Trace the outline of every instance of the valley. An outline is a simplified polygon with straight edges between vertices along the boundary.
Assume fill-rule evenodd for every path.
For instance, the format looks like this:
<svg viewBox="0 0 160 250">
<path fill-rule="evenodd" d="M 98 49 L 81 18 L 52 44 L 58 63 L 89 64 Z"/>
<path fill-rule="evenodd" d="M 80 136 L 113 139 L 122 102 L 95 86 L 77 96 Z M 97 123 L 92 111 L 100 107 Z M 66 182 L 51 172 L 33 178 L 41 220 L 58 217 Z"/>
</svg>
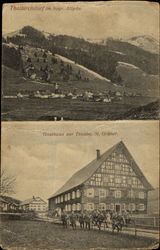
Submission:
<svg viewBox="0 0 160 250">
<path fill-rule="evenodd" d="M 159 98 L 159 82 L 157 66 L 158 55 L 142 49 L 126 42 L 110 40 L 104 45 L 92 43 L 79 38 L 60 35 L 45 34 L 29 26 L 27 26 L 7 36 L 3 37 L 3 52 L 2 59 L 3 63 L 2 72 L 2 120 L 53 120 L 62 118 L 65 120 L 112 120 L 121 119 L 126 112 L 153 102 L 156 102 Z M 134 119 L 131 115 L 130 119 Z"/>
</svg>

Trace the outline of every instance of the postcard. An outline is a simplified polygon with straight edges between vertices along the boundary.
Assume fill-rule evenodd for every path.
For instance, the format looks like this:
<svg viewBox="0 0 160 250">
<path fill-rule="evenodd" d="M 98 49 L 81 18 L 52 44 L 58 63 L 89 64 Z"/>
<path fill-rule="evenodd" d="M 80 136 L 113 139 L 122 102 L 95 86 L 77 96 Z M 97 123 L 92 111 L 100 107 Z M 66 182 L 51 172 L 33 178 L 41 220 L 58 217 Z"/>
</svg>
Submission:
<svg viewBox="0 0 160 250">
<path fill-rule="evenodd" d="M 130 121 L 108 122 L 64 122 L 55 123 L 49 122 L 2 122 L 2 165 L 1 188 L 2 193 L 1 200 L 1 245 L 3 249 L 104 249 L 131 248 L 155 249 L 159 241 L 159 136 L 159 121 Z"/>
<path fill-rule="evenodd" d="M 3 5 L 2 22 L 2 107 L 1 114 L 2 124 L 1 156 L 2 160 L 0 190 L 0 225 L 1 229 L 0 238 L 0 248 L 5 249 L 47 250 L 55 249 L 157 249 L 159 244 L 159 121 L 160 117 L 159 96 L 159 6 L 156 2 L 142 1 L 103 1 L 85 2 L 74 2 L 11 3 Z"/>
<path fill-rule="evenodd" d="M 109 1 L 105 2 L 83 2 L 23 3 L 3 4 L 3 18 L 2 58 L 2 121 L 39 121 L 62 120 L 84 121 L 107 120 L 134 120 L 159 119 L 159 27 L 159 6 L 157 2 L 141 1 Z"/>
</svg>

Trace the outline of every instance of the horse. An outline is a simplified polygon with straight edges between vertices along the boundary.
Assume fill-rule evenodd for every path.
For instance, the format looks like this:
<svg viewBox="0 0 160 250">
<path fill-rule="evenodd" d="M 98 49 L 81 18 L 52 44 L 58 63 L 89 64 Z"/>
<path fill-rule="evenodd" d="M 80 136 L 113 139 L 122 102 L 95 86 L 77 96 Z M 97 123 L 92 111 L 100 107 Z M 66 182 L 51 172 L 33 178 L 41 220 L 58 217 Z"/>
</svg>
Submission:
<svg viewBox="0 0 160 250">
<path fill-rule="evenodd" d="M 118 216 L 112 218 L 112 231 L 113 233 L 115 229 L 117 229 L 117 233 L 118 232 L 122 231 L 122 229 L 124 225 L 124 218 L 122 216 L 118 215 Z"/>
<path fill-rule="evenodd" d="M 92 222 L 94 226 L 97 226 L 100 231 L 101 229 L 102 222 L 103 223 L 107 224 L 106 223 L 106 218 L 104 214 L 103 213 L 99 213 L 97 214 L 93 214 L 92 218 Z"/>
</svg>

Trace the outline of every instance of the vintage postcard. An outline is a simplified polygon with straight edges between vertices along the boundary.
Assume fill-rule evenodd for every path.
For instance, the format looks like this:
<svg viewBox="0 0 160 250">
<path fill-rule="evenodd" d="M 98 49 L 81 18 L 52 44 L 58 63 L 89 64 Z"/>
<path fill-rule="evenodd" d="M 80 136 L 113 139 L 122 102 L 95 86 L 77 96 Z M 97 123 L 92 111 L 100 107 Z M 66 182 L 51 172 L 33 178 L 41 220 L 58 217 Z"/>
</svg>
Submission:
<svg viewBox="0 0 160 250">
<path fill-rule="evenodd" d="M 2 122 L 2 164 L 1 189 L 2 193 L 1 200 L 1 248 L 6 249 L 93 249 L 130 248 L 157 249 L 159 240 L 159 140 L 158 136 L 159 130 L 159 121 L 130 121 L 108 122 L 75 122 L 53 122 Z"/>
<path fill-rule="evenodd" d="M 141 1 L 108 1 L 106 2 L 90 2 L 16 3 L 3 5 L 3 11 L 2 66 L 2 120 L 7 121 L 82 120 L 133 120 L 159 119 L 159 39 L 159 6 L 157 2 Z"/>
<path fill-rule="evenodd" d="M 2 108 L 1 116 L 2 120 L 2 160 L 0 193 L 0 248 L 5 249 L 46 250 L 55 249 L 157 249 L 159 242 L 159 121 L 160 117 L 159 96 L 159 5 L 153 2 L 143 1 L 128 1 L 86 2 L 80 2 L 16 3 L 3 5 L 2 24 Z"/>
</svg>

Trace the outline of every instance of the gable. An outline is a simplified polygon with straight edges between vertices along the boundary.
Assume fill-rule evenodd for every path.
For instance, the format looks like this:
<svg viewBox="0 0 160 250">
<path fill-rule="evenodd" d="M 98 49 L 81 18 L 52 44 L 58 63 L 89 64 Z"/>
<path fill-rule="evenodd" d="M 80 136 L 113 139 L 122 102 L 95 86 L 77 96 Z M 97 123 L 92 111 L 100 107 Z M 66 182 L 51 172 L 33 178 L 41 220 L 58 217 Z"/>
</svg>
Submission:
<svg viewBox="0 0 160 250">
<path fill-rule="evenodd" d="M 96 171 L 89 179 L 87 182 L 88 184 L 96 186 L 119 187 L 137 188 L 141 189 L 145 189 L 145 187 L 142 182 L 140 176 L 135 172 L 131 162 L 130 161 L 123 150 L 123 149 L 118 150 L 116 148 L 112 153 L 101 165 Z"/>
<path fill-rule="evenodd" d="M 45 200 L 44 202 L 40 197 L 36 197 L 32 200 L 32 204 L 46 204 Z"/>
<path fill-rule="evenodd" d="M 101 165 L 95 172 L 87 181 L 86 184 L 88 184 L 98 186 L 102 186 L 121 187 L 136 188 L 141 189 L 145 189 L 149 190 L 153 189 L 139 168 L 131 155 L 128 150 L 122 142 L 122 143 L 117 146 L 112 152 L 109 156 L 106 157 L 106 158 Z"/>
</svg>

